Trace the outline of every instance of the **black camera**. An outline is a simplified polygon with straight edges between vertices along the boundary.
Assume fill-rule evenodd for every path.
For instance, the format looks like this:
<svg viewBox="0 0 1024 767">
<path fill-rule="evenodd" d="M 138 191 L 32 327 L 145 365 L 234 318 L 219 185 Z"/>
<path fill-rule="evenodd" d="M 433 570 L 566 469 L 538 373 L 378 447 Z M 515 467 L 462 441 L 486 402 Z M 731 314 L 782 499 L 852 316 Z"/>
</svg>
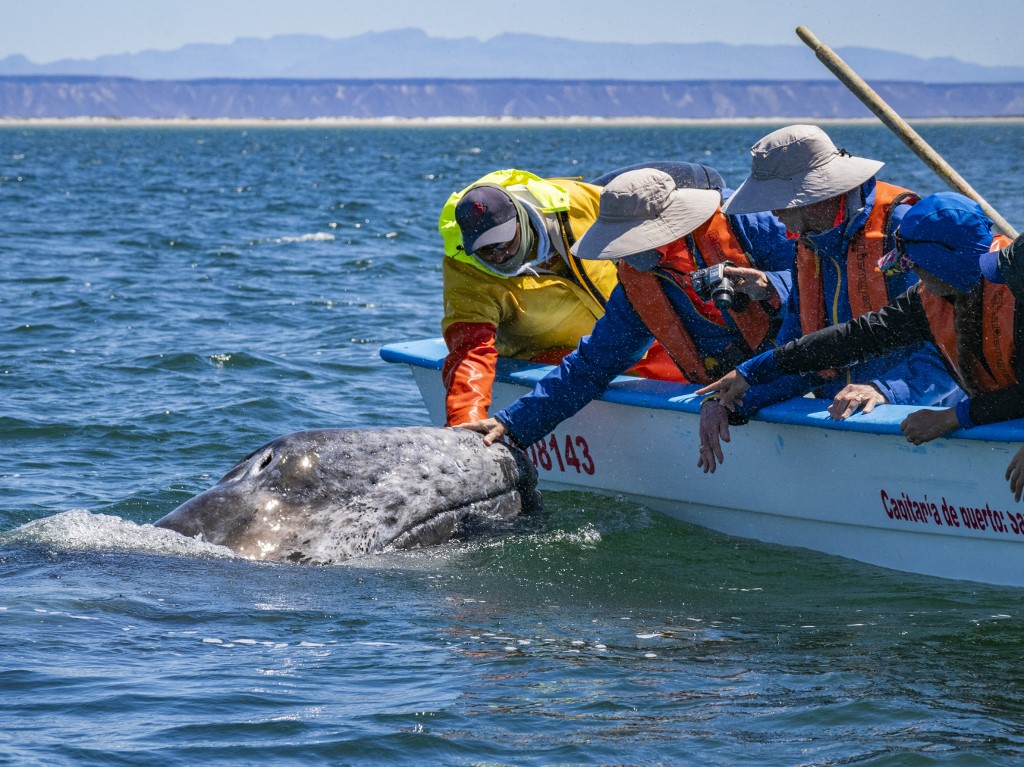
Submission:
<svg viewBox="0 0 1024 767">
<path fill-rule="evenodd" d="M 731 261 L 725 261 L 715 265 L 692 272 L 690 276 L 691 284 L 697 295 L 704 301 L 713 301 L 718 310 L 738 309 L 742 308 L 734 305 L 746 297 L 742 293 L 737 298 L 732 280 L 724 275 L 725 268 L 734 266 Z"/>
</svg>

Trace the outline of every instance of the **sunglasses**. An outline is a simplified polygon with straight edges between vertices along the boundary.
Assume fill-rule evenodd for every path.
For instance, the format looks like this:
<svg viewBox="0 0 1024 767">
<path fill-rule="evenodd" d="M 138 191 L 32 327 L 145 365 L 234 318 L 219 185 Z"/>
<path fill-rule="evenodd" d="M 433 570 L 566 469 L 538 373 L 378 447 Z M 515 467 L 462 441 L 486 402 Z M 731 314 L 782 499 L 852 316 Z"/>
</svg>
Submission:
<svg viewBox="0 0 1024 767">
<path fill-rule="evenodd" d="M 478 248 L 474 251 L 474 255 L 485 260 L 489 260 L 497 256 L 505 255 L 513 243 L 515 238 L 507 241 L 484 246 Z"/>
</svg>

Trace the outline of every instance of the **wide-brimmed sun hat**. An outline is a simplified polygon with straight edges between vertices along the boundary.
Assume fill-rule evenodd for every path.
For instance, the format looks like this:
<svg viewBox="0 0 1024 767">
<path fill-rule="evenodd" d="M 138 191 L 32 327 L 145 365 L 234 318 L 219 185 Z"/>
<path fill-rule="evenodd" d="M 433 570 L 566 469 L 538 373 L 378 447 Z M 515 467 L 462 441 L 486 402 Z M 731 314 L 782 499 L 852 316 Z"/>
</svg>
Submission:
<svg viewBox="0 0 1024 767">
<path fill-rule="evenodd" d="M 657 248 L 686 235 L 708 220 L 720 206 L 721 196 L 717 190 L 697 189 L 677 189 L 674 179 L 666 172 L 648 167 L 624 173 L 609 182 L 601 192 L 598 219 L 572 247 L 573 254 L 585 259 L 617 259 Z"/>
<path fill-rule="evenodd" d="M 778 210 L 809 205 L 844 193 L 862 184 L 877 173 L 883 162 L 853 156 L 836 146 L 820 127 L 810 125 L 793 125 L 772 132 L 752 146 L 751 173 L 722 208 L 728 214 L 739 214 Z"/>
</svg>

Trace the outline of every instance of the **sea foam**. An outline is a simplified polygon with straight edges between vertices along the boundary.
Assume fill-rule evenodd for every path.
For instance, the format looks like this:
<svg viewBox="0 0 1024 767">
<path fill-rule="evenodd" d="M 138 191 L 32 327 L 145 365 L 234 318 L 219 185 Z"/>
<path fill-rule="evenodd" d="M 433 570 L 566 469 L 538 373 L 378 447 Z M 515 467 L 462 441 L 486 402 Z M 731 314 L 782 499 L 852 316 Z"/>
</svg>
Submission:
<svg viewBox="0 0 1024 767">
<path fill-rule="evenodd" d="M 0 535 L 0 545 L 35 545 L 61 550 L 96 551 L 127 551 L 176 556 L 203 556 L 233 558 L 234 554 L 229 549 L 184 536 L 174 531 L 135 523 L 113 515 L 95 514 L 83 509 L 73 509 L 26 523 L 20 527 Z"/>
</svg>

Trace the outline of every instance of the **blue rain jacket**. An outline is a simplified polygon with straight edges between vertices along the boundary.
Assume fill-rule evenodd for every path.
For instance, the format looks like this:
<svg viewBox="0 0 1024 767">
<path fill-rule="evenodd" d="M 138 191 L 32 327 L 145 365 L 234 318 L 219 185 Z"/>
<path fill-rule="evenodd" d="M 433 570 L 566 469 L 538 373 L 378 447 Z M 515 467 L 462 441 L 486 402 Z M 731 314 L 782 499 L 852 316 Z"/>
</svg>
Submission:
<svg viewBox="0 0 1024 767">
<path fill-rule="evenodd" d="M 950 375 L 936 347 L 930 343 L 922 343 L 911 349 L 904 349 L 853 365 L 832 379 L 819 376 L 785 376 L 770 384 L 752 387 L 737 410 L 740 415 L 749 416 L 766 405 L 811 392 L 820 397 L 831 399 L 849 383 L 874 384 L 891 404 L 954 406 L 964 395 Z M 805 236 L 820 256 L 825 296 L 833 296 L 838 287 L 840 298 L 832 324 L 842 324 L 854 318 L 848 299 L 846 257 L 852 239 L 865 225 L 874 203 L 876 181 L 873 177 L 861 187 L 866 205 L 839 226 L 821 234 Z M 800 336 L 799 289 L 794 279 L 784 324 L 779 334 L 780 344 Z M 894 299 L 919 280 L 911 271 L 886 278 L 889 294 Z M 911 205 L 899 205 L 893 212 L 886 237 L 891 238 Z"/>
<path fill-rule="evenodd" d="M 535 389 L 495 415 L 516 442 L 524 446 L 535 442 L 602 393 L 611 381 L 641 359 L 655 338 L 630 303 L 622 287 L 617 285 L 607 302 L 604 315 L 596 323 L 590 335 L 582 338 L 577 349 L 563 359 L 558 367 L 537 383 Z M 780 221 L 769 213 L 729 216 L 732 227 L 745 251 L 750 254 L 752 266 L 764 270 L 781 298 L 784 313 L 792 286 L 791 271 L 795 256 L 795 242 L 788 239 Z M 717 356 L 731 344 L 742 342 L 742 336 L 727 315 L 728 325 L 724 327 L 711 322 L 699 315 L 682 289 L 666 279 L 665 288 L 666 294 L 683 321 L 702 356 Z M 775 339 L 768 339 L 757 352 L 769 349 L 791 339 L 778 334 Z"/>
</svg>

